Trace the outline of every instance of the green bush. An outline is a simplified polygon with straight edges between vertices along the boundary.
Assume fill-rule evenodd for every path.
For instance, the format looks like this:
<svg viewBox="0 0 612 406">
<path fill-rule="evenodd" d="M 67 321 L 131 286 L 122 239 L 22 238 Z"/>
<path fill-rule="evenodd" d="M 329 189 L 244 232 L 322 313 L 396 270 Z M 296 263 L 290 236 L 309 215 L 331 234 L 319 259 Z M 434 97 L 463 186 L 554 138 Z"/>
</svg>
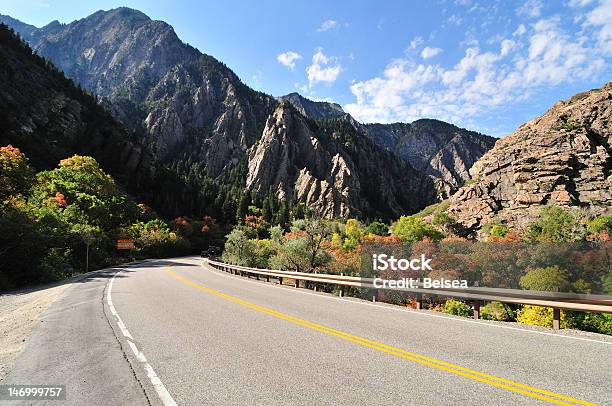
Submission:
<svg viewBox="0 0 612 406">
<path fill-rule="evenodd" d="M 486 320 L 507 321 L 513 321 L 515 317 L 513 310 L 509 306 L 504 304 L 500 302 L 490 302 L 481 309 L 481 317 Z"/>
<path fill-rule="evenodd" d="M 532 241 L 541 242 L 555 242 L 555 243 L 576 241 L 580 239 L 584 236 L 585 228 L 579 223 L 574 214 L 557 206 L 546 206 L 541 209 L 537 220 L 530 226 L 529 233 L 529 237 Z"/>
<path fill-rule="evenodd" d="M 591 220 L 587 223 L 587 230 L 588 234 L 594 235 L 602 232 L 606 232 L 612 236 L 612 215 L 608 215 L 606 216 L 600 216 L 595 218 Z"/>
<path fill-rule="evenodd" d="M 567 271 L 556 266 L 550 266 L 550 267 L 530 269 L 525 275 L 521 277 L 519 283 L 522 288 L 530 290 L 541 291 L 554 291 L 558 288 L 560 290 L 567 290 L 569 287 L 568 273 Z"/>
<path fill-rule="evenodd" d="M 401 238 L 405 242 L 417 242 L 423 240 L 423 238 L 427 237 L 433 240 L 439 240 L 443 238 L 443 234 L 430 224 L 424 222 L 421 218 L 414 216 L 401 216 L 391 227 L 392 234 Z"/>
<path fill-rule="evenodd" d="M 448 314 L 465 317 L 471 317 L 472 313 L 472 309 L 465 303 L 461 301 L 453 299 L 448 299 L 442 307 L 442 312 Z"/>
<path fill-rule="evenodd" d="M 564 311 L 561 311 L 561 328 L 571 328 L 603 334 L 612 335 L 612 315 L 606 314 Z M 548 307 L 526 305 L 517 311 L 517 320 L 519 323 L 546 327 L 552 327 L 553 323 L 553 309 Z"/>
<path fill-rule="evenodd" d="M 568 311 L 566 315 L 567 328 L 574 328 L 586 331 L 589 331 L 603 334 L 612 335 L 612 314 L 589 313 Z"/>
</svg>

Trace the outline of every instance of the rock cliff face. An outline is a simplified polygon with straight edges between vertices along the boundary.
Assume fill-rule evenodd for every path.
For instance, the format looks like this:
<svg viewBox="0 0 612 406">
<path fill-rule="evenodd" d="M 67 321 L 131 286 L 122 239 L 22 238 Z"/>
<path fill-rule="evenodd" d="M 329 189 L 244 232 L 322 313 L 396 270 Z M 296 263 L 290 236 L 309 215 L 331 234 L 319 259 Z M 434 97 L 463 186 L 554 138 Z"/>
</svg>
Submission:
<svg viewBox="0 0 612 406">
<path fill-rule="evenodd" d="M 462 187 L 451 199 L 448 211 L 465 229 L 468 233 L 473 232 L 496 218 L 512 226 L 520 229 L 534 220 L 542 206 L 549 204 L 578 207 L 597 215 L 610 212 L 612 204 L 612 147 L 612 82 L 601 88 L 575 95 L 571 99 L 559 102 L 543 115 L 521 126 L 512 134 L 502 139 L 473 166 L 470 172 L 475 183 Z"/>
<path fill-rule="evenodd" d="M 294 107 L 304 115 L 313 119 L 343 118 L 353 125 L 357 130 L 369 137 L 378 145 L 392 152 L 407 162 L 422 174 L 431 176 L 436 179 L 440 198 L 447 198 L 462 185 L 469 177 L 469 169 L 484 153 L 493 147 L 496 139 L 479 133 L 459 128 L 451 124 L 437 120 L 423 119 L 408 123 L 378 124 L 362 124 L 358 122 L 341 108 L 338 104 L 325 102 L 315 102 L 303 97 L 296 93 L 292 93 L 280 98 L 291 103 Z"/>
<path fill-rule="evenodd" d="M 407 212 L 413 212 L 435 198 L 434 179 L 423 175 L 397 157 L 378 147 L 342 119 L 319 123 L 307 120 L 293 108 L 287 105 L 280 105 L 268 119 L 261 140 L 249 150 L 247 188 L 263 191 L 272 190 L 282 199 L 291 195 L 298 200 L 306 203 L 308 207 L 327 217 L 354 215 L 375 218 L 393 218 Z"/>
<path fill-rule="evenodd" d="M 318 102 L 310 100 L 296 93 L 291 93 L 287 95 L 279 97 L 279 100 L 288 102 L 296 108 L 302 115 L 315 119 L 341 117 L 347 115 L 339 104 L 327 102 Z"/>
<path fill-rule="evenodd" d="M 424 174 L 432 176 L 442 181 L 442 186 L 445 197 L 449 196 L 469 178 L 469 169 L 485 152 L 492 148 L 495 142 L 495 138 L 471 131 L 466 130 L 441 121 L 428 119 L 423 119 L 408 123 L 380 124 L 367 124 L 362 127 L 376 143 L 394 152 Z"/>
</svg>

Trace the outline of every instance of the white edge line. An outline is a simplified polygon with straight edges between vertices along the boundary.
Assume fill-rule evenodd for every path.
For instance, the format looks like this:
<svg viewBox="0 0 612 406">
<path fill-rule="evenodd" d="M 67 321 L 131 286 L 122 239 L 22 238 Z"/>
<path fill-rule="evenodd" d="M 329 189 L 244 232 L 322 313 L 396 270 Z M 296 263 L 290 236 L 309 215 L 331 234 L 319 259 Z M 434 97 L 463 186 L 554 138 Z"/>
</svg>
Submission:
<svg viewBox="0 0 612 406">
<path fill-rule="evenodd" d="M 137 359 L 142 365 L 150 381 L 164 406 L 177 406 L 177 404 L 167 390 L 165 386 L 159 378 L 152 367 L 147 361 L 145 356 L 137 347 L 132 336 L 118 314 L 113 304 L 111 294 L 114 281 L 116 276 L 124 270 L 118 270 L 109 282 L 107 292 L 107 303 L 112 313 L 116 318 L 116 322 L 122 333 L 126 337 L 128 345 L 129 345 Z"/>
<path fill-rule="evenodd" d="M 406 308 L 395 308 L 395 307 L 379 305 L 365 301 L 361 299 L 353 300 L 332 296 L 325 295 L 306 291 L 302 289 L 287 289 L 293 292 L 324 298 L 358 304 L 374 307 L 401 312 L 405 314 L 433 317 L 460 322 L 476 324 L 489 327 L 501 328 L 506 329 L 529 333 L 545 335 L 562 338 L 572 339 L 604 344 L 612 345 L 612 342 L 573 336 L 559 334 L 548 332 L 525 329 L 517 327 L 506 326 L 467 319 L 451 317 L 423 312 L 418 311 Z M 236 279 L 254 283 L 262 286 L 266 286 L 274 288 L 278 288 L 278 286 L 270 283 L 252 280 L 228 274 L 213 267 L 209 268 L 219 274 L 228 278 Z"/>
</svg>

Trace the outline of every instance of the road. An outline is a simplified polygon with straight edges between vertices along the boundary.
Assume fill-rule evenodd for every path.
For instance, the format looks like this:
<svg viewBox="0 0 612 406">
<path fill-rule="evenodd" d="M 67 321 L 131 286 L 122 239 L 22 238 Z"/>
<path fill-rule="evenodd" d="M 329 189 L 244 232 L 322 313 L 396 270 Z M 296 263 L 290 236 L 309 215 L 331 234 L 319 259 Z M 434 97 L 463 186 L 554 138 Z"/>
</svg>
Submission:
<svg viewBox="0 0 612 406">
<path fill-rule="evenodd" d="M 66 384 L 66 401 L 32 402 L 0 401 L 0 404 L 146 405 L 261 404 L 389 405 L 578 404 L 612 404 L 612 338 L 594 335 L 527 328 L 508 328 L 492 322 L 478 322 L 324 294 L 234 276 L 212 269 L 195 256 L 165 260 L 153 260 L 131 266 L 101 271 L 68 288 L 43 316 L 3 384 Z"/>
</svg>

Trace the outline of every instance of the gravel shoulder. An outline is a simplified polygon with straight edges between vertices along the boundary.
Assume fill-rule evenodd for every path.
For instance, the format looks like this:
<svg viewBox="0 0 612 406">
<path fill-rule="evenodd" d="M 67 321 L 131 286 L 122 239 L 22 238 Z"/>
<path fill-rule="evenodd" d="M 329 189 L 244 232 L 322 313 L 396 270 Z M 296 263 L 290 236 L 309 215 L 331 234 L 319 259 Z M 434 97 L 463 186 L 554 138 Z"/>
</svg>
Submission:
<svg viewBox="0 0 612 406">
<path fill-rule="evenodd" d="M 12 368 L 17 357 L 23 349 L 28 338 L 37 324 L 41 322 L 40 317 L 49 307 L 54 302 L 71 286 L 74 280 L 60 285 L 54 284 L 49 286 L 6 293 L 0 295 L 0 380 L 1 382 Z"/>
</svg>

